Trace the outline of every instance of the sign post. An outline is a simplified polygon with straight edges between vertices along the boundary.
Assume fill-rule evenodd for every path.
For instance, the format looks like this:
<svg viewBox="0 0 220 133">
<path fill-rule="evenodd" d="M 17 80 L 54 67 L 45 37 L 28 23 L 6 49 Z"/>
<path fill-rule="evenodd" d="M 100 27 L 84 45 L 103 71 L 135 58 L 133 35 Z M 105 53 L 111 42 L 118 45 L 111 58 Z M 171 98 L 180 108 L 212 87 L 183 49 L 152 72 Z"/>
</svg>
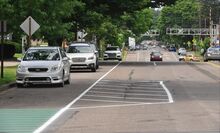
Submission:
<svg viewBox="0 0 220 133">
<path fill-rule="evenodd" d="M 30 15 L 20 26 L 20 27 L 28 36 L 27 47 L 28 49 L 31 45 L 31 37 L 40 27 L 40 26 Z"/>
<path fill-rule="evenodd" d="M 1 78 L 4 78 L 4 52 L 3 54 L 4 50 L 4 44 L 3 46 L 4 40 L 4 34 L 6 31 L 7 30 L 6 25 L 6 21 L 0 21 L 0 25 L 1 39 Z"/>
</svg>

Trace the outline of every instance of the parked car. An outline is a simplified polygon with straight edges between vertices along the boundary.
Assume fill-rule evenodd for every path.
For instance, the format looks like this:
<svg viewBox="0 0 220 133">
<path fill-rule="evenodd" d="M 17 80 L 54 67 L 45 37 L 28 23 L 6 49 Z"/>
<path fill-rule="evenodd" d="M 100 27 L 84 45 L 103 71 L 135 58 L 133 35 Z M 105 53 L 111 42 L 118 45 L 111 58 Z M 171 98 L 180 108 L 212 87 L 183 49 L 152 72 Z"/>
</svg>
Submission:
<svg viewBox="0 0 220 133">
<path fill-rule="evenodd" d="M 191 53 L 187 53 L 183 61 L 200 61 L 199 57 L 198 57 Z"/>
<path fill-rule="evenodd" d="M 74 43 L 70 44 L 67 50 L 67 55 L 70 59 L 70 63 L 71 67 L 69 68 L 74 69 L 91 69 L 92 72 L 96 72 L 97 60 L 97 59 L 96 55 L 94 51 L 90 46 L 88 43 Z"/>
<path fill-rule="evenodd" d="M 176 48 L 173 46 L 172 46 L 168 48 L 168 51 L 172 52 L 176 52 Z"/>
<path fill-rule="evenodd" d="M 182 54 L 186 54 L 186 49 L 184 48 L 179 48 L 178 51 L 178 55 Z"/>
<path fill-rule="evenodd" d="M 99 52 L 97 47 L 98 46 L 93 43 L 89 43 L 90 46 L 93 50 L 96 56 L 96 69 L 100 68 L 99 67 Z"/>
<path fill-rule="evenodd" d="M 17 68 L 16 77 L 16 82 L 18 87 L 23 87 L 25 84 L 25 86 L 29 84 L 59 84 L 63 87 L 65 82 L 69 84 L 70 82 L 70 66 L 69 59 L 61 48 L 57 47 L 32 47 L 27 50 L 27 51 L 24 56 L 23 59 L 19 59 L 20 63 Z"/>
<path fill-rule="evenodd" d="M 104 55 L 104 60 L 117 60 L 121 61 L 122 59 L 122 53 L 119 47 L 117 46 L 110 46 L 108 47 L 107 47 L 105 52 Z"/>
<path fill-rule="evenodd" d="M 152 53 L 151 51 L 150 57 L 150 61 L 162 61 L 163 60 L 162 55 L 159 51 L 153 51 Z"/>
<path fill-rule="evenodd" d="M 220 62 L 220 48 L 218 47 L 210 47 L 210 49 L 209 47 L 204 55 L 204 60 L 205 62 L 211 60 L 219 60 Z"/>
<path fill-rule="evenodd" d="M 179 61 L 184 61 L 186 57 L 186 53 L 181 53 L 179 56 Z"/>
</svg>

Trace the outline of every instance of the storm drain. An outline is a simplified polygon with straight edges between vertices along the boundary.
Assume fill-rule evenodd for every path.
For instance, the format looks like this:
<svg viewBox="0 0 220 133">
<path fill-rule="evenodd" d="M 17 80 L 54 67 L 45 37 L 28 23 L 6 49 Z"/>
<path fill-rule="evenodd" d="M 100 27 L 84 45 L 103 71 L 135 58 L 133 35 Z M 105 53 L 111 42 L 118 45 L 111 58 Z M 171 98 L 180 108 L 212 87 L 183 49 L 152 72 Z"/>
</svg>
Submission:
<svg viewBox="0 0 220 133">
<path fill-rule="evenodd" d="M 80 106 L 88 106 L 90 105 L 101 106 L 118 103 L 119 104 L 153 104 L 172 103 L 173 101 L 172 97 L 169 91 L 163 83 L 163 81 L 122 81 L 116 80 L 118 81 L 112 80 L 103 80 L 98 83 L 82 97 L 81 98 L 75 105 Z"/>
</svg>

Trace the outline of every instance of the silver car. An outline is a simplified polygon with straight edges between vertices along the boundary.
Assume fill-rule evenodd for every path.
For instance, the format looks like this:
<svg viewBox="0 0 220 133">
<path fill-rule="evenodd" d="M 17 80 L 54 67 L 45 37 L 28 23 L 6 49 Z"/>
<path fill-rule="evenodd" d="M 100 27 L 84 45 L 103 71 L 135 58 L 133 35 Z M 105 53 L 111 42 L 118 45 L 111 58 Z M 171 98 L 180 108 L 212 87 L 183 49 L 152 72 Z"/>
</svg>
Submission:
<svg viewBox="0 0 220 133">
<path fill-rule="evenodd" d="M 65 81 L 68 85 L 70 82 L 70 66 L 69 59 L 66 55 L 64 51 L 58 47 L 32 47 L 27 50 L 23 58 L 24 59 L 20 59 L 20 64 L 18 65 L 16 77 L 16 82 L 18 87 L 23 87 L 25 84 L 25 86 L 29 84 L 59 84 L 63 88 Z"/>
</svg>

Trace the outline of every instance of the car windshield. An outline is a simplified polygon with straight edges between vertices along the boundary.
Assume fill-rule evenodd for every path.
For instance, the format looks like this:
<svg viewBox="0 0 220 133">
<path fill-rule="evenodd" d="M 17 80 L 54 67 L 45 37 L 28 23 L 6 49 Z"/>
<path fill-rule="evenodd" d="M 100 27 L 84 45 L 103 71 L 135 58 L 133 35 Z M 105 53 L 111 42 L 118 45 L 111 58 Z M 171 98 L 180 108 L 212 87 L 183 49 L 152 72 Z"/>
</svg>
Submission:
<svg viewBox="0 0 220 133">
<path fill-rule="evenodd" d="M 92 53 L 93 51 L 91 47 L 89 46 L 70 46 L 68 50 L 67 49 L 67 53 Z"/>
<path fill-rule="evenodd" d="M 34 61 L 32 60 L 36 61 L 40 60 L 44 61 L 59 60 L 60 60 L 60 56 L 58 50 L 56 49 L 31 49 L 27 51 L 23 59 L 25 61 Z"/>
<path fill-rule="evenodd" d="M 106 51 L 119 51 L 119 48 L 117 47 L 108 47 L 107 46 Z"/>
</svg>

